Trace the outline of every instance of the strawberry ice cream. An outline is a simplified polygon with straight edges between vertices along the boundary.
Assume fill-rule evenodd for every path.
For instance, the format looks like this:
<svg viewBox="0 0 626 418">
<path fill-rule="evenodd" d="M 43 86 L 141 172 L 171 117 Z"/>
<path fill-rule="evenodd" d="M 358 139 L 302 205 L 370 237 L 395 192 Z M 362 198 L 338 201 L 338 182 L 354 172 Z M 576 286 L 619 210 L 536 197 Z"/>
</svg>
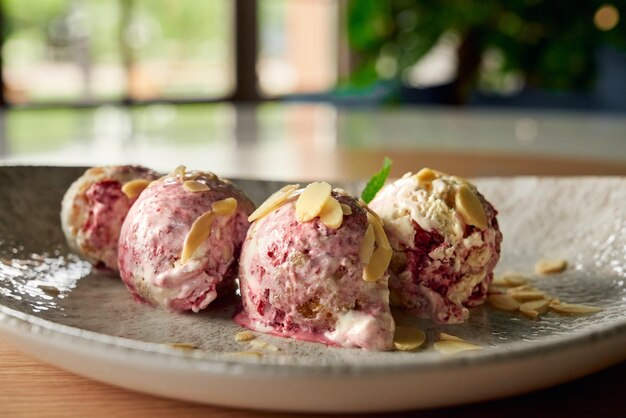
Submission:
<svg viewBox="0 0 626 418">
<path fill-rule="evenodd" d="M 378 219 L 352 197 L 337 189 L 333 190 L 326 183 L 328 194 L 318 200 L 317 209 L 309 210 L 316 203 L 304 202 L 305 207 L 300 215 L 298 204 L 303 202 L 306 190 L 283 189 L 283 195 L 273 196 L 274 202 L 263 205 L 258 209 L 265 212 L 251 226 L 243 246 L 239 274 L 242 308 L 235 318 L 236 322 L 250 329 L 280 336 L 346 347 L 359 347 L 371 350 L 390 350 L 393 346 L 394 321 L 390 313 L 386 269 L 392 252 Z M 330 216 L 331 206 L 338 208 L 337 217 Z M 379 227 L 375 235 L 372 223 Z"/>
<path fill-rule="evenodd" d="M 469 312 L 467 308 L 482 304 L 486 297 L 487 288 L 493 279 L 493 270 L 499 259 L 502 236 L 499 229 L 495 209 L 478 191 L 475 186 L 463 179 L 424 168 L 416 176 L 409 173 L 380 191 L 370 205 L 381 217 L 394 252 L 390 267 L 390 280 L 391 302 L 422 316 L 429 317 L 439 323 L 462 323 L 468 318 Z"/>
<path fill-rule="evenodd" d="M 114 271 L 118 271 L 117 256 L 117 247 L 120 230 L 127 213 L 137 196 L 123 191 L 124 186 L 130 183 L 147 185 L 151 181 L 159 177 L 156 173 L 146 168 L 135 166 L 107 166 L 90 168 L 72 184 L 65 194 L 62 202 L 61 217 L 62 228 L 69 246 L 96 266 L 105 267 Z M 135 191 L 141 191 L 135 187 Z"/>
<path fill-rule="evenodd" d="M 197 312 L 203 309 L 217 297 L 220 290 L 233 285 L 236 272 L 236 261 L 249 224 L 247 218 L 255 207 L 244 194 L 230 182 L 208 172 L 187 172 L 180 166 L 174 173 L 159 180 L 146 189 L 131 208 L 123 225 L 119 242 L 119 264 L 121 277 L 136 299 L 174 311 L 190 310 Z"/>
</svg>

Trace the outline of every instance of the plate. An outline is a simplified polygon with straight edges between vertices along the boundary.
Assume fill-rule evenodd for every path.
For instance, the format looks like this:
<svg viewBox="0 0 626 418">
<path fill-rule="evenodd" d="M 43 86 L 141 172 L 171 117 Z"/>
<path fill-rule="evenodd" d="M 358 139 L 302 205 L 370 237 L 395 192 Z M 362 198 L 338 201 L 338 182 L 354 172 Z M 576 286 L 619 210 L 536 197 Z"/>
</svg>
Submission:
<svg viewBox="0 0 626 418">
<path fill-rule="evenodd" d="M 231 321 L 236 295 L 220 301 L 199 314 L 171 314 L 135 303 L 119 279 L 96 271 L 67 249 L 59 225 L 60 200 L 67 186 L 83 172 L 82 168 L 40 167 L 0 167 L 0 336 L 17 347 L 45 361 L 87 377 L 134 390 L 191 401 L 244 408 L 310 412 L 386 411 L 447 406 L 520 394 L 575 379 L 626 359 L 626 178 L 481 178 L 474 181 L 498 210 L 504 238 L 499 272 L 510 270 L 531 275 L 535 260 L 545 257 L 567 258 L 570 267 L 562 274 L 533 279 L 534 285 L 567 302 L 602 306 L 603 312 L 576 317 L 548 313 L 535 320 L 485 307 L 473 308 L 467 324 L 439 326 L 402 315 L 398 320 L 424 329 L 429 337 L 424 349 L 416 352 L 367 352 L 259 335 L 255 343 L 235 341 L 234 335 L 242 329 Z M 440 331 L 453 334 L 480 345 L 483 349 L 446 357 L 431 348 Z M 273 181 L 236 181 L 257 203 L 282 185 Z M 347 183 L 344 188 L 354 191 L 359 185 Z"/>
</svg>

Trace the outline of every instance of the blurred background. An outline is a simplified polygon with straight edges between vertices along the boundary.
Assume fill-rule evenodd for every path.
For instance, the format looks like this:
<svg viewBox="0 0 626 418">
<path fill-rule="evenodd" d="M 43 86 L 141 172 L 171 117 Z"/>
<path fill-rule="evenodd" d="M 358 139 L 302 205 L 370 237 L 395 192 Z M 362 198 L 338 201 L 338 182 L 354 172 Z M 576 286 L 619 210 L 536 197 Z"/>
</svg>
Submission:
<svg viewBox="0 0 626 418">
<path fill-rule="evenodd" d="M 155 151 L 161 143 L 165 155 L 170 144 L 216 144 L 219 153 L 248 142 L 270 147 L 317 148 L 328 151 L 344 148 L 447 151 L 560 153 L 604 159 L 618 158 L 621 171 L 626 155 L 626 0 L 324 0 L 0 0 L 0 108 L 0 158 L 28 156 L 15 161 L 73 163 L 94 152 L 108 161 L 118 160 L 114 153 Z M 606 142 L 592 147 L 589 140 L 601 136 Z"/>
<path fill-rule="evenodd" d="M 3 105 L 78 105 L 121 102 L 134 103 L 157 101 L 258 101 L 281 98 L 328 101 L 347 105 L 368 105 L 416 103 L 462 105 L 533 106 L 626 111 L 626 25 L 625 1 L 507 0 L 184 0 L 0 0 Z"/>
</svg>

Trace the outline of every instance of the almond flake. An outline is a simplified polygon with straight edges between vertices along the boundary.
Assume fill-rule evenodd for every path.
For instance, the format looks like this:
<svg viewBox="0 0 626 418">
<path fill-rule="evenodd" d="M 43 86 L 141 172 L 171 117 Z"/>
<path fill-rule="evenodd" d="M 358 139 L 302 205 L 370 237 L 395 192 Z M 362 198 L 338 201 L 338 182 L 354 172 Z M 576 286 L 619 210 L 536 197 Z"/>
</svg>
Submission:
<svg viewBox="0 0 626 418">
<path fill-rule="evenodd" d="M 242 332 L 238 332 L 235 336 L 235 341 L 240 342 L 245 342 L 250 341 L 256 338 L 256 337 L 252 332 L 248 331 L 240 331 Z"/>
<path fill-rule="evenodd" d="M 550 307 L 550 299 L 540 299 L 536 300 L 525 302 L 521 305 L 519 309 L 521 313 L 527 315 L 527 312 L 533 312 L 538 315 L 531 314 L 529 315 L 534 315 L 533 318 L 540 314 L 542 314 L 548 311 Z"/>
<path fill-rule="evenodd" d="M 214 216 L 214 212 L 207 211 L 196 219 L 192 225 L 184 241 L 180 262 L 184 264 L 190 259 L 191 259 L 194 253 L 201 244 L 209 237 Z"/>
<path fill-rule="evenodd" d="M 543 299 L 547 296 L 545 293 L 536 289 L 524 290 L 516 290 L 510 289 L 508 293 L 512 298 L 520 302 L 523 302 Z"/>
<path fill-rule="evenodd" d="M 255 339 L 250 341 L 250 346 L 254 348 L 260 349 L 264 349 L 270 351 L 276 352 L 281 350 L 276 346 L 274 345 L 261 340 L 257 340 Z"/>
<path fill-rule="evenodd" d="M 422 168 L 415 176 L 419 182 L 425 183 L 429 183 L 439 177 L 439 173 L 429 168 Z"/>
<path fill-rule="evenodd" d="M 143 179 L 135 179 L 124 184 L 121 190 L 129 199 L 133 199 L 137 197 L 142 191 L 146 189 L 151 182 L 147 180 Z"/>
<path fill-rule="evenodd" d="M 439 352 L 445 355 L 453 355 L 462 352 L 472 350 L 479 350 L 483 347 L 463 341 L 452 341 L 444 340 L 433 343 L 434 349 Z"/>
<path fill-rule="evenodd" d="M 263 357 L 263 353 L 256 351 L 244 351 L 240 352 L 227 353 L 225 354 L 235 355 L 233 356 L 252 357 L 259 358 Z"/>
<path fill-rule="evenodd" d="M 350 206 L 346 204 L 340 203 L 341 207 L 343 214 L 343 215 L 347 216 L 352 214 L 353 213 L 352 210 L 351 206 Z"/>
<path fill-rule="evenodd" d="M 508 286 L 521 286 L 527 284 L 528 280 L 528 278 L 519 274 L 513 273 L 504 273 L 501 277 L 502 280 L 506 282 Z"/>
<path fill-rule="evenodd" d="M 212 209 L 215 214 L 223 216 L 230 216 L 236 211 L 237 207 L 237 199 L 230 197 L 212 203 Z"/>
<path fill-rule="evenodd" d="M 183 188 L 187 191 L 194 193 L 198 192 L 202 192 L 211 190 L 209 186 L 204 183 L 194 180 L 187 180 L 183 182 Z"/>
<path fill-rule="evenodd" d="M 325 182 L 313 182 L 306 186 L 296 202 L 296 217 L 299 222 L 304 223 L 310 221 L 319 215 L 323 207 L 331 196 L 331 186 Z"/>
<path fill-rule="evenodd" d="M 374 231 L 377 244 L 382 247 L 391 251 L 391 247 L 385 232 L 383 226 L 382 222 L 378 216 L 370 211 L 367 212 L 368 222 L 374 227 Z"/>
<path fill-rule="evenodd" d="M 596 313 L 602 311 L 602 308 L 586 305 L 578 304 L 556 303 L 551 303 L 550 307 L 553 311 L 564 314 L 581 314 Z"/>
<path fill-rule="evenodd" d="M 198 347 L 192 344 L 188 343 L 170 343 L 172 344 L 168 344 L 173 348 L 185 350 L 193 350 L 198 349 Z"/>
<path fill-rule="evenodd" d="M 56 287 L 51 285 L 39 284 L 37 287 L 40 289 L 46 294 L 50 296 L 57 296 L 60 294 L 60 290 Z"/>
<path fill-rule="evenodd" d="M 451 341 L 466 342 L 462 338 L 449 334 L 441 332 L 439 335 L 439 340 L 442 341 Z"/>
<path fill-rule="evenodd" d="M 319 215 L 321 222 L 326 226 L 331 229 L 337 229 L 342 225 L 343 219 L 344 214 L 340 204 L 336 199 L 331 196 L 326 202 L 323 207 Z"/>
<path fill-rule="evenodd" d="M 385 273 L 390 262 L 392 254 L 392 251 L 383 247 L 377 247 L 374 251 L 368 263 L 365 267 L 363 273 L 363 279 L 367 282 L 374 282 L 381 278 Z"/>
<path fill-rule="evenodd" d="M 368 264 L 374 250 L 375 246 L 375 238 L 373 226 L 369 224 L 366 231 L 360 247 L 359 254 L 359 258 L 362 263 Z"/>
<path fill-rule="evenodd" d="M 567 268 L 567 261 L 563 259 L 543 259 L 538 261 L 535 265 L 535 273 L 542 275 L 546 275 L 559 273 L 563 271 Z"/>
<path fill-rule="evenodd" d="M 252 222 L 255 220 L 263 217 L 282 204 L 290 198 L 292 192 L 299 188 L 299 184 L 292 184 L 286 186 L 275 192 L 267 199 L 248 217 L 248 221 Z"/>
<path fill-rule="evenodd" d="M 516 311 L 520 308 L 520 303 L 509 295 L 502 294 L 502 295 L 497 294 L 493 294 L 488 296 L 488 301 L 491 306 L 497 309 L 505 311 Z"/>
<path fill-rule="evenodd" d="M 454 199 L 456 209 L 467 224 L 475 226 L 480 229 L 485 229 L 487 226 L 487 221 L 483 206 L 481 202 L 472 190 L 465 183 L 464 185 L 459 186 Z"/>
<path fill-rule="evenodd" d="M 417 328 L 397 326 L 395 329 L 394 340 L 394 346 L 396 350 L 401 351 L 411 351 L 416 349 L 423 345 L 426 339 L 425 333 Z"/>
<path fill-rule="evenodd" d="M 171 176 L 181 180 L 182 181 L 184 181 L 186 174 L 186 166 L 182 165 L 180 165 L 174 169 L 170 174 Z"/>
</svg>

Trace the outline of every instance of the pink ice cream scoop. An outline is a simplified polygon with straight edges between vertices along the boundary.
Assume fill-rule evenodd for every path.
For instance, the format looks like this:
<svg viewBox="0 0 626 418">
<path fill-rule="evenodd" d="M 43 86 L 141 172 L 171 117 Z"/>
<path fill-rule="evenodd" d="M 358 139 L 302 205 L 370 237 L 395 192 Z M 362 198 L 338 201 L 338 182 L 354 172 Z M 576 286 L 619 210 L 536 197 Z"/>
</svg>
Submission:
<svg viewBox="0 0 626 418">
<path fill-rule="evenodd" d="M 242 308 L 235 318 L 236 322 L 250 329 L 275 335 L 345 347 L 359 347 L 370 350 L 388 350 L 393 348 L 394 321 L 390 313 L 386 270 L 392 250 L 379 249 L 381 244 L 388 243 L 379 223 L 382 239 L 370 224 L 379 221 L 352 197 L 337 189 L 331 191 L 327 184 L 327 203 L 318 202 L 317 208 L 302 219 L 299 206 L 309 188 L 298 190 L 293 187 L 277 192 L 270 200 L 275 202 L 262 205 L 258 210 L 266 212 L 252 224 L 243 246 L 239 274 Z M 333 206 L 337 216 L 333 218 L 329 206 Z"/>
<path fill-rule="evenodd" d="M 478 191 L 475 186 L 463 179 L 438 172 L 426 168 L 414 175 L 409 173 L 380 191 L 370 205 L 380 216 L 394 251 L 390 267 L 390 287 L 392 304 L 399 305 L 421 316 L 428 317 L 439 323 L 462 323 L 468 318 L 469 312 L 467 308 L 482 304 L 486 298 L 487 288 L 493 279 L 493 270 L 499 259 L 502 237 L 496 217 L 497 211 Z"/>
<path fill-rule="evenodd" d="M 70 186 L 65 194 L 62 202 L 61 217 L 62 228 L 69 246 L 96 266 L 105 267 L 114 271 L 118 271 L 117 256 L 117 248 L 119 235 L 122 224 L 131 206 L 136 199 L 138 193 L 151 181 L 158 177 L 157 173 L 144 167 L 134 166 L 106 166 L 90 168 Z M 127 190 L 129 183 L 133 190 Z"/>
<path fill-rule="evenodd" d="M 219 291 L 233 285 L 236 272 L 236 261 L 249 224 L 247 217 L 254 209 L 254 205 L 241 191 L 228 181 L 206 172 L 187 172 L 180 166 L 175 172 L 154 183 L 141 194 L 129 212 L 121 230 L 119 244 L 119 260 L 120 274 L 127 287 L 138 300 L 173 311 L 191 310 L 197 312 L 203 309 L 217 297 Z"/>
</svg>

